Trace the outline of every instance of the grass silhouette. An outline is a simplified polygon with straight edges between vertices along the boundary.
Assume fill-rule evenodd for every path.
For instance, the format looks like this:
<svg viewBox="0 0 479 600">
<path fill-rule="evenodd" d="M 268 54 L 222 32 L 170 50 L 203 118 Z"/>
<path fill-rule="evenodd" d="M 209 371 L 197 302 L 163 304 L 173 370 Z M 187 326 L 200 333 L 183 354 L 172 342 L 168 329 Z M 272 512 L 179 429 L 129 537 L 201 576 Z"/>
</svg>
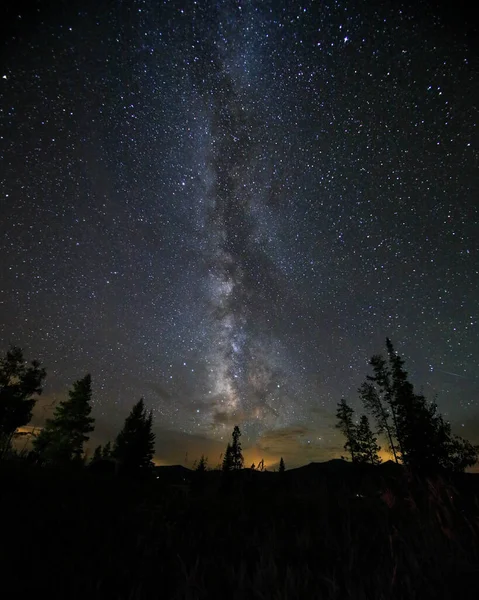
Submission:
<svg viewBox="0 0 479 600">
<path fill-rule="evenodd" d="M 408 477 L 404 470 L 386 475 L 384 469 L 322 471 L 313 469 L 283 474 L 238 472 L 227 481 L 217 472 L 203 473 L 201 481 L 191 472 L 191 482 L 181 481 L 137 480 L 93 473 L 87 469 L 65 470 L 40 469 L 23 461 L 1 463 L 0 470 L 1 492 L 3 590 L 21 597 L 122 599 L 168 598 L 182 600 L 219 599 L 231 600 L 354 599 L 475 598 L 479 564 L 479 503 L 476 476 L 461 475 L 453 483 L 440 478 L 425 480 Z"/>
</svg>

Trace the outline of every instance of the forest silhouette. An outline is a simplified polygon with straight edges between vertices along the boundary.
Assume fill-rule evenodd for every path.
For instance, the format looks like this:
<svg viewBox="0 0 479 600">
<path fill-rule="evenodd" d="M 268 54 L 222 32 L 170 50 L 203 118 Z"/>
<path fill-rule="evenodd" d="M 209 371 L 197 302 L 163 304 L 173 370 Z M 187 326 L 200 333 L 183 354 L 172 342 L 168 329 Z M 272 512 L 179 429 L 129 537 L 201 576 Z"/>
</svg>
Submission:
<svg viewBox="0 0 479 600">
<path fill-rule="evenodd" d="M 36 360 L 27 363 L 20 348 L 12 346 L 0 361 L 0 497 L 6 543 L 2 544 L 3 591 L 22 591 L 22 598 L 32 594 L 54 598 L 302 598 L 473 598 L 479 571 L 479 476 L 465 471 L 478 460 L 479 447 L 454 434 L 435 404 L 413 390 L 403 359 L 386 339 L 386 356 L 374 355 L 370 362 L 372 370 L 357 392 L 365 412 L 358 416 L 344 397 L 337 403 L 336 426 L 343 435 L 346 457 L 289 470 L 281 456 L 278 472 L 264 469 L 264 460 L 245 468 L 239 425 L 235 425 L 220 464 L 212 468 L 203 454 L 189 470 L 182 466 L 154 467 L 153 415 L 142 398 L 133 406 L 116 438 L 96 448 L 90 457 L 84 447 L 95 427 L 92 413 L 92 380 L 89 374 L 73 383 L 66 399 L 61 401 L 32 440 L 31 449 L 18 451 L 14 440 L 30 422 L 35 403 L 42 392 L 47 370 Z M 395 460 L 381 463 L 380 443 L 385 443 Z"/>
</svg>

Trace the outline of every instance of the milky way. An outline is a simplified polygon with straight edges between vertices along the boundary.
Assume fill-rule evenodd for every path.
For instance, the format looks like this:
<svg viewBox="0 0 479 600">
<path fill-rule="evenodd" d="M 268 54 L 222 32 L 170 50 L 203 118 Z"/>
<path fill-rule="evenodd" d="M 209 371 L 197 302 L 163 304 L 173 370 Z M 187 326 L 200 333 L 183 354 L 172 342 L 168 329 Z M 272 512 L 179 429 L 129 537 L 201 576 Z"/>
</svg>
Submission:
<svg viewBox="0 0 479 600">
<path fill-rule="evenodd" d="M 43 362 L 49 374 L 44 400 L 35 417 L 39 422 L 72 381 L 90 370 L 94 381 L 98 439 L 111 434 L 140 395 L 154 409 L 160 456 L 166 461 L 177 458 L 160 440 L 198 453 L 215 441 L 223 443 L 236 422 L 242 426 L 245 446 L 274 462 L 282 452 L 293 464 L 340 454 L 342 441 L 332 425 L 336 402 L 344 395 L 359 409 L 356 390 L 367 373 L 369 356 L 382 351 L 388 335 L 405 357 L 413 382 L 437 401 L 455 425 L 479 440 L 477 307 L 479 302 L 478 251 L 478 133 L 479 73 L 476 37 L 457 13 L 454 20 L 439 7 L 435 13 L 397 2 L 205 2 L 82 3 L 5 11 L 0 80 L 1 224 L 0 337 L 4 349 L 12 341 Z"/>
</svg>

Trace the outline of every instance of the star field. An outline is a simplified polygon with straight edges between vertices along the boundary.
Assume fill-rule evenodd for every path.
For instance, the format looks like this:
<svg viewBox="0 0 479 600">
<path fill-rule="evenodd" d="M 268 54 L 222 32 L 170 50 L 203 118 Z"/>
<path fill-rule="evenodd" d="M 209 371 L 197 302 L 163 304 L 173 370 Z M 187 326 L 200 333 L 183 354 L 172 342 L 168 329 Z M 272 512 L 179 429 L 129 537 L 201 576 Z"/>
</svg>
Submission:
<svg viewBox="0 0 479 600">
<path fill-rule="evenodd" d="M 387 335 L 405 357 L 412 382 L 438 404 L 456 426 L 479 440 L 478 371 L 479 236 L 478 145 L 479 64 L 476 40 L 461 19 L 396 2 L 174 1 L 94 2 L 6 8 L 0 75 L 0 340 L 5 350 L 10 342 L 22 346 L 28 358 L 39 358 L 49 371 L 43 408 L 86 372 L 92 372 L 98 435 L 116 430 L 139 396 L 154 410 L 159 458 L 169 462 L 189 449 L 196 453 L 224 441 L 237 422 L 252 455 L 296 464 L 341 455 L 342 440 L 333 427 L 335 405 L 344 394 L 359 408 L 356 390 L 366 375 L 371 354 L 382 352 Z"/>
</svg>

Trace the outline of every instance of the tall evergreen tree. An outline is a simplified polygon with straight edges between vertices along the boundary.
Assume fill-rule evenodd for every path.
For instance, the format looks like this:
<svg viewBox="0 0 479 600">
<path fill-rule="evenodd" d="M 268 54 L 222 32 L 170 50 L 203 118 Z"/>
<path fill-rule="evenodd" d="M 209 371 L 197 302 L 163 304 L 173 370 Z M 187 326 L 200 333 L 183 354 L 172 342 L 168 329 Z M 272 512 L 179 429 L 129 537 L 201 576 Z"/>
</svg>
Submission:
<svg viewBox="0 0 479 600">
<path fill-rule="evenodd" d="M 83 445 L 89 438 L 89 433 L 93 431 L 94 420 L 90 415 L 92 409 L 91 404 L 91 377 L 88 373 L 84 378 L 75 382 L 69 393 L 68 399 L 61 402 L 55 409 L 53 419 L 48 419 L 45 426 L 33 442 L 34 451 L 38 453 L 41 460 L 47 463 L 63 463 L 73 460 L 80 460 L 83 456 Z"/>
<path fill-rule="evenodd" d="M 154 455 L 155 436 L 152 430 L 152 413 L 147 413 L 143 399 L 140 399 L 133 407 L 128 417 L 126 418 L 124 426 L 118 435 L 115 441 L 113 453 L 113 457 L 118 460 L 122 472 L 130 474 L 145 472 L 153 466 L 152 460 Z"/>
<path fill-rule="evenodd" d="M 102 460 L 102 446 L 100 445 L 95 448 L 93 455 L 91 459 L 91 463 L 94 463 L 99 461 Z"/>
<path fill-rule="evenodd" d="M 203 473 L 207 471 L 207 467 L 208 459 L 203 455 L 201 455 L 200 459 L 196 467 L 196 472 Z"/>
<path fill-rule="evenodd" d="M 112 458 L 112 452 L 111 443 L 109 440 L 105 445 L 102 450 L 102 459 L 105 460 L 111 460 Z"/>
<path fill-rule="evenodd" d="M 36 402 L 35 396 L 41 395 L 46 374 L 45 368 L 41 368 L 39 361 L 34 360 L 28 366 L 24 358 L 22 348 L 12 346 L 0 360 L 0 457 L 10 450 L 13 437 L 18 428 L 28 424 L 31 420 L 33 408 Z"/>
<path fill-rule="evenodd" d="M 438 469 L 455 470 L 462 470 L 460 465 L 471 466 L 477 459 L 477 449 L 474 453 L 474 447 L 457 436 L 453 436 L 450 427 L 439 413 L 435 402 L 428 402 L 422 394 L 416 394 L 412 385 L 408 379 L 408 374 L 404 367 L 404 359 L 395 351 L 391 341 L 387 338 L 386 345 L 390 367 L 393 395 L 393 403 L 396 415 L 396 433 L 403 456 L 403 462 L 416 470 L 430 472 Z"/>
<path fill-rule="evenodd" d="M 461 471 L 477 462 L 479 447 L 473 445 L 458 436 L 453 435 L 450 426 L 438 411 L 437 406 L 434 402 L 428 402 L 422 394 L 416 394 L 404 366 L 404 359 L 395 351 L 391 341 L 386 339 L 387 361 L 378 355 L 371 360 L 375 376 L 368 376 L 368 381 L 360 389 L 365 407 L 370 410 L 376 420 L 379 431 L 386 431 L 392 449 L 399 450 L 404 464 L 417 471 L 430 472 L 442 469 L 449 471 Z M 382 416 L 384 412 L 391 417 L 387 429 Z M 382 403 L 377 402 L 378 397 Z"/>
<path fill-rule="evenodd" d="M 342 432 L 346 439 L 344 446 L 344 449 L 350 453 L 352 461 L 356 463 L 357 439 L 357 430 L 353 420 L 354 410 L 349 406 L 344 398 L 338 403 L 338 406 L 336 416 L 338 421 L 336 427 Z"/>
<path fill-rule="evenodd" d="M 361 415 L 359 424 L 356 429 L 357 435 L 356 441 L 357 445 L 356 458 L 357 462 L 364 463 L 369 463 L 373 465 L 377 465 L 381 463 L 381 460 L 379 456 L 380 447 L 377 442 L 377 439 L 370 427 L 369 420 L 366 415 Z"/>
<path fill-rule="evenodd" d="M 233 470 L 233 462 L 232 447 L 230 443 L 228 443 L 227 446 L 226 450 L 223 457 L 222 466 L 222 470 L 225 474 Z"/>
<path fill-rule="evenodd" d="M 232 467 L 233 470 L 239 470 L 243 469 L 244 461 L 242 453 L 242 449 L 240 440 L 241 434 L 239 427 L 236 425 L 234 428 L 232 435 L 231 453 Z"/>
<path fill-rule="evenodd" d="M 370 364 L 373 368 L 374 375 L 367 375 L 366 380 L 359 389 L 359 393 L 365 408 L 373 417 L 375 421 L 378 433 L 385 435 L 388 441 L 389 450 L 392 452 L 395 462 L 399 462 L 400 454 L 399 444 L 397 436 L 397 419 L 390 372 L 386 361 L 381 355 L 374 355 L 371 359 Z"/>
<path fill-rule="evenodd" d="M 283 458 L 283 457 L 280 458 L 279 469 L 279 473 L 284 473 L 285 471 L 285 464 Z"/>
</svg>

